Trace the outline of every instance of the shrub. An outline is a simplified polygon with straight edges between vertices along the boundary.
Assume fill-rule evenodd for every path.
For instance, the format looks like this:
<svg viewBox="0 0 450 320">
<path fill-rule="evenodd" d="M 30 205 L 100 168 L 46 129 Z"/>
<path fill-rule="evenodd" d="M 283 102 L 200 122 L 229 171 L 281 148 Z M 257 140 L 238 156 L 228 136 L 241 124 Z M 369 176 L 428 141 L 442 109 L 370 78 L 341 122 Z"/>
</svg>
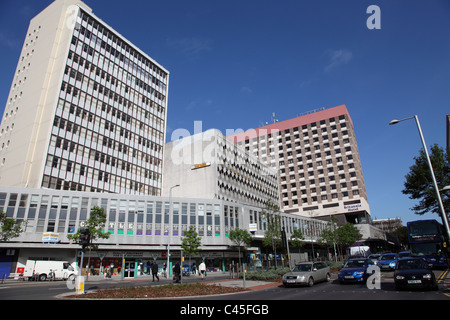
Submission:
<svg viewBox="0 0 450 320">
<path fill-rule="evenodd" d="M 246 279 L 248 280 L 267 281 L 271 281 L 281 279 L 282 276 L 286 273 L 290 271 L 289 268 L 281 268 L 277 269 L 272 269 L 257 271 L 248 272 L 246 275 Z M 242 279 L 242 274 L 241 277 Z"/>
</svg>

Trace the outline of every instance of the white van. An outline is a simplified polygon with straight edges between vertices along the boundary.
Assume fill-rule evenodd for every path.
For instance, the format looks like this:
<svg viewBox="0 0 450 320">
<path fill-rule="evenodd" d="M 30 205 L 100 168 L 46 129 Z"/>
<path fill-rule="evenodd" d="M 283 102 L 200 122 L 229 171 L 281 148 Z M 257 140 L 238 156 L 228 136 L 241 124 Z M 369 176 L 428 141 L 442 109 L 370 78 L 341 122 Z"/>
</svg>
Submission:
<svg viewBox="0 0 450 320">
<path fill-rule="evenodd" d="M 41 281 L 45 281 L 47 278 L 51 278 L 53 271 L 55 280 L 65 280 L 67 279 L 74 280 L 77 275 L 76 270 L 69 262 L 65 261 L 51 261 L 31 260 L 27 260 L 23 276 L 26 280 L 27 278 L 30 280 L 34 278 Z"/>
</svg>

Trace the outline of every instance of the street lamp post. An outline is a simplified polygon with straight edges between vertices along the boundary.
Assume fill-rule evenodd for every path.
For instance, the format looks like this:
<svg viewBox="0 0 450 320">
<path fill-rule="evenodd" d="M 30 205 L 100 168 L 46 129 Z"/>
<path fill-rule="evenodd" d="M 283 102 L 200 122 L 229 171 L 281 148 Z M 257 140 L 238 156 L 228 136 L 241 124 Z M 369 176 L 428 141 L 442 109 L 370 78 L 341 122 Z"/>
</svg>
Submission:
<svg viewBox="0 0 450 320">
<path fill-rule="evenodd" d="M 172 225 L 173 212 L 172 199 L 172 189 L 181 186 L 178 184 L 171 187 L 170 186 L 169 197 L 169 232 L 168 236 L 167 253 L 166 272 L 166 277 L 168 280 L 170 271 L 169 265 L 170 259 L 170 245 L 171 241 Z"/>
<path fill-rule="evenodd" d="M 448 218 L 445 212 L 439 189 L 436 180 L 434 172 L 431 161 L 425 141 L 419 121 L 419 120 L 416 114 L 415 116 L 407 118 L 401 120 L 397 120 L 395 119 L 390 122 L 389 125 L 393 125 L 403 121 L 415 118 L 416 123 L 425 153 L 428 164 L 431 174 L 435 190 L 439 205 L 441 211 L 442 217 L 441 217 L 445 227 L 447 234 L 450 239 L 450 230 L 449 225 Z"/>
</svg>

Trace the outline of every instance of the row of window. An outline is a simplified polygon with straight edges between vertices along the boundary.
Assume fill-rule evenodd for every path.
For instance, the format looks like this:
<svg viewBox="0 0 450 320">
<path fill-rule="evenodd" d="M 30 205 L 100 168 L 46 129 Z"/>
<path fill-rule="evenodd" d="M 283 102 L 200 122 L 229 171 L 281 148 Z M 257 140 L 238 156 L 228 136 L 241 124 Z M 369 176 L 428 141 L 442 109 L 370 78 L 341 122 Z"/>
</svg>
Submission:
<svg viewBox="0 0 450 320">
<path fill-rule="evenodd" d="M 82 227 L 88 216 L 88 198 L 84 198 L 60 196 L 36 195 L 20 194 L 20 199 L 18 194 L 12 193 L 6 202 L 6 193 L 0 193 L 0 208 L 6 207 L 7 216 L 21 220 L 27 220 L 27 232 L 49 232 L 72 233 L 76 232 L 76 227 Z M 133 201 L 110 199 L 91 199 L 90 206 L 102 206 L 107 213 L 107 221 L 105 231 L 112 234 L 143 235 L 169 235 L 169 221 L 170 203 L 160 201 Z M 174 202 L 173 206 L 172 225 L 173 235 L 180 235 L 190 227 L 195 225 L 200 236 L 220 236 L 222 227 L 227 235 L 230 228 L 239 227 L 239 207 L 225 205 L 196 203 L 184 203 Z M 223 226 L 221 222 L 223 216 Z"/>
<path fill-rule="evenodd" d="M 111 45 L 108 51 L 114 56 L 119 55 L 123 52 L 126 52 L 127 56 L 131 57 L 136 60 L 136 66 L 140 72 L 146 68 L 154 71 L 158 75 L 160 75 L 164 80 L 168 75 L 156 65 L 133 48 L 130 46 L 113 32 L 96 20 L 83 10 L 80 10 L 79 16 L 80 16 L 82 21 L 86 22 L 88 31 L 93 33 L 97 37 L 103 38 L 108 44 L 111 43 Z M 75 29 L 76 30 L 81 28 L 78 24 Z"/>
<path fill-rule="evenodd" d="M 62 148 L 71 152 L 77 152 L 77 143 L 79 139 L 84 141 L 83 146 L 92 148 L 92 150 L 83 149 L 78 151 L 80 155 L 94 152 L 102 149 L 101 146 L 110 148 L 108 153 L 113 154 L 114 150 L 119 152 L 119 158 L 125 159 L 128 157 L 133 157 L 143 162 L 155 165 L 159 167 L 161 163 L 160 157 L 150 155 L 150 149 L 158 153 L 162 152 L 162 146 L 132 134 L 127 130 L 121 130 L 120 140 L 109 137 L 83 127 L 55 116 L 54 123 L 54 127 L 59 128 L 55 133 L 59 135 L 51 137 L 50 145 L 58 148 Z M 145 147 L 137 148 L 140 144 L 141 146 L 145 140 Z M 71 139 L 64 139 L 64 137 L 69 135 Z"/>
<path fill-rule="evenodd" d="M 101 49 L 97 45 L 98 50 L 96 50 L 88 44 L 83 42 L 79 37 L 73 36 L 71 44 L 72 44 L 71 48 L 76 52 L 86 57 L 87 60 L 98 60 L 95 64 L 97 71 L 97 75 L 100 75 L 100 72 L 105 73 L 105 69 L 111 70 L 111 73 L 117 74 L 117 80 L 127 79 L 131 80 L 133 71 L 131 68 L 130 64 L 135 68 L 135 64 L 126 59 L 125 63 L 118 63 L 114 64 L 113 60 L 109 60 L 107 55 L 101 54 Z M 163 102 L 166 100 L 165 92 L 166 86 L 163 82 L 156 79 L 148 74 L 151 78 L 147 78 L 147 82 L 157 84 L 164 93 L 162 93 L 146 84 L 145 86 L 143 80 L 137 81 L 134 77 L 134 84 L 138 87 L 147 92 L 147 94 L 151 95 Z M 125 83 L 118 81 L 117 82 L 113 81 L 113 84 L 121 87 L 125 87 Z M 135 94 L 141 95 L 144 94 L 135 90 Z M 91 68 L 95 68 L 93 64 Z"/>
<path fill-rule="evenodd" d="M 142 81 L 127 73 L 117 66 L 109 66 L 105 63 L 98 60 L 95 64 L 81 57 L 70 49 L 68 57 L 67 65 L 65 69 L 65 74 L 85 85 L 89 84 L 89 87 L 100 93 L 113 99 L 126 106 L 131 104 L 130 100 L 142 102 L 147 107 L 151 107 L 158 106 L 158 109 L 163 109 L 163 107 L 155 101 L 155 98 L 164 101 L 165 99 L 163 94 L 150 87 L 147 88 L 147 94 L 139 91 L 138 87 L 144 86 Z M 116 77 L 110 73 L 116 74 Z"/>
</svg>

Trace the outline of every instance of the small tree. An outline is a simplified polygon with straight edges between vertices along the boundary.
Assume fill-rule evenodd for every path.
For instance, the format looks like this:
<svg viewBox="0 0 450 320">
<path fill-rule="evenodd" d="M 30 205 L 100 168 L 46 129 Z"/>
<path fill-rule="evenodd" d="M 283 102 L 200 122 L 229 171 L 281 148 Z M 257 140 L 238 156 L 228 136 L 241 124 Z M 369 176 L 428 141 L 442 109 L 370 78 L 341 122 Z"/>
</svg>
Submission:
<svg viewBox="0 0 450 320">
<path fill-rule="evenodd" d="M 84 223 L 84 228 L 88 229 L 90 234 L 90 242 L 89 249 L 97 249 L 98 246 L 94 243 L 98 239 L 108 239 L 110 235 L 108 232 L 104 232 L 105 227 L 106 223 L 106 214 L 103 208 L 96 206 L 94 206 L 91 210 L 88 220 Z M 76 242 L 80 242 L 81 230 L 80 228 L 76 233 L 67 236 L 69 240 Z"/>
<path fill-rule="evenodd" d="M 343 254 L 343 250 L 354 243 L 362 238 L 362 235 L 356 227 L 352 224 L 347 222 L 347 223 L 337 228 L 336 233 L 336 239 L 337 243 L 340 247 L 341 251 L 342 256 Z"/>
<path fill-rule="evenodd" d="M 96 250 L 99 246 L 94 242 L 98 239 L 108 239 L 110 235 L 109 232 L 104 232 L 105 227 L 106 223 L 106 214 L 103 208 L 95 206 L 91 210 L 90 215 L 88 219 L 85 223 L 84 228 L 88 229 L 90 234 L 90 242 L 88 246 L 90 252 L 92 249 Z M 81 235 L 81 228 L 76 233 L 67 236 L 69 240 L 79 243 Z M 89 254 L 88 263 L 88 267 L 90 263 L 90 256 Z M 81 261 L 82 266 L 83 261 Z"/>
<path fill-rule="evenodd" d="M 277 268 L 276 251 L 277 246 L 281 246 L 281 221 L 280 217 L 277 213 L 279 212 L 279 206 L 271 199 L 266 201 L 265 208 L 261 211 L 261 215 L 265 220 L 267 228 L 263 240 L 263 245 L 267 246 L 271 246 L 275 256 L 274 255 L 275 265 L 275 269 Z"/>
<path fill-rule="evenodd" d="M 335 247 L 335 246 L 337 242 L 337 234 L 336 230 L 337 230 L 336 226 L 337 220 L 335 217 L 331 217 L 330 225 L 322 231 L 319 239 L 319 243 L 322 245 L 326 245 L 328 249 L 328 252 L 330 247 Z"/>
<path fill-rule="evenodd" d="M 0 211 L 0 241 L 2 242 L 6 242 L 13 238 L 19 237 L 20 235 L 23 231 L 22 227 L 26 224 L 26 221 L 19 222 L 15 219 L 7 217 L 6 213 Z"/>
<path fill-rule="evenodd" d="M 199 248 L 201 244 L 201 239 L 196 231 L 194 226 L 190 226 L 188 230 L 184 233 L 184 238 L 183 236 L 182 240 L 181 249 L 182 247 L 184 253 L 188 255 L 189 255 L 189 266 L 191 266 L 191 257 L 199 252 Z"/>
<path fill-rule="evenodd" d="M 437 213 L 441 217 L 441 212 L 427 159 L 424 150 L 420 150 L 420 155 L 414 158 L 415 164 L 410 167 L 410 171 L 405 177 L 404 188 L 401 193 L 409 196 L 410 199 L 419 200 L 418 204 L 414 205 L 411 209 L 415 214 L 422 215 L 429 212 Z M 440 189 L 450 185 L 450 148 L 445 150 L 436 144 L 431 147 L 430 158 L 438 187 Z M 446 214 L 450 209 L 450 197 L 448 192 L 442 192 L 441 196 Z"/>
<path fill-rule="evenodd" d="M 305 239 L 303 234 L 300 229 L 295 229 L 291 234 L 291 238 L 290 236 L 291 241 L 291 245 L 298 248 L 303 247 L 305 243 L 304 242 L 303 240 Z"/>
<path fill-rule="evenodd" d="M 243 229 L 236 228 L 232 230 L 231 229 L 229 236 L 230 240 L 237 246 L 238 246 L 239 258 L 239 265 L 241 268 L 241 247 L 246 248 L 244 247 L 250 246 L 252 239 L 251 235 L 248 231 Z"/>
</svg>

